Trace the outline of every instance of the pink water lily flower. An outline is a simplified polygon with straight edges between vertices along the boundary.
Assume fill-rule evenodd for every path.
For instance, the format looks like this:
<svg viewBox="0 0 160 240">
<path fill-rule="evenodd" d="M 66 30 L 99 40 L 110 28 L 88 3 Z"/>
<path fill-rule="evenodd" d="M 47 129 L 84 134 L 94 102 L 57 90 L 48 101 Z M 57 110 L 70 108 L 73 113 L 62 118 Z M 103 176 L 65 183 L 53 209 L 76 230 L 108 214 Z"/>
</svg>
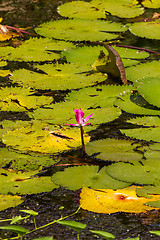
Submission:
<svg viewBox="0 0 160 240">
<path fill-rule="evenodd" d="M 90 118 L 93 114 L 90 115 L 85 118 L 84 117 L 84 112 L 80 109 L 75 109 L 73 108 L 75 115 L 75 119 L 76 117 L 77 124 L 68 124 L 66 125 L 75 126 L 85 126 L 90 124 L 92 123 L 86 123 Z"/>
</svg>

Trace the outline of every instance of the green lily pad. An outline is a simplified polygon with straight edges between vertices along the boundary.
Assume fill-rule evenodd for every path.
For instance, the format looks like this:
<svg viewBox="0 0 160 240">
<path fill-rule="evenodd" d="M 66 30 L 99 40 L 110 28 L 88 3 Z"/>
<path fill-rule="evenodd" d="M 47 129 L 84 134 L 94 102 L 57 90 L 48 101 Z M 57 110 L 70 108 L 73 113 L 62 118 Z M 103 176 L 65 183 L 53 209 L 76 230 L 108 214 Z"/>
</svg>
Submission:
<svg viewBox="0 0 160 240">
<path fill-rule="evenodd" d="M 4 195 L 0 195 L 0 211 L 4 210 L 11 207 L 14 207 L 22 203 L 24 200 L 19 196 Z"/>
<path fill-rule="evenodd" d="M 99 9 L 104 9 L 108 12 L 109 12 L 113 15 L 115 15 L 121 18 L 133 18 L 142 14 L 143 14 L 144 10 L 144 8 L 139 5 L 137 1 L 136 0 L 134 4 L 132 0 L 125 1 L 127 0 L 104 0 L 106 1 L 100 0 L 92 0 L 91 3 L 96 7 Z"/>
<path fill-rule="evenodd" d="M 103 189 L 104 188 L 109 188 L 113 189 L 122 188 L 127 186 L 130 184 L 124 182 L 118 181 L 109 176 L 106 172 L 106 167 L 103 167 L 99 172 L 99 166 L 79 166 L 77 167 L 72 167 L 68 168 L 61 172 L 56 172 L 56 173 L 52 175 L 52 180 L 53 182 L 71 190 L 76 190 L 81 188 L 85 186 L 87 187 Z M 70 175 L 71 176 L 73 177 L 71 179 Z"/>
<path fill-rule="evenodd" d="M 152 185 L 156 184 L 156 182 L 160 180 L 160 174 L 159 176 L 160 167 L 160 163 L 156 160 L 144 160 L 143 163 L 143 165 L 139 164 L 140 165 L 137 164 L 133 165 L 129 163 L 125 163 L 121 162 L 112 164 L 113 165 L 108 166 L 106 170 L 109 175 L 110 176 L 118 180 L 128 182 L 135 184 L 139 184 L 144 185 L 142 184 Z"/>
<path fill-rule="evenodd" d="M 133 85 L 136 86 L 139 93 L 151 104 L 160 108 L 160 100 L 159 96 L 160 88 L 160 78 L 143 78 L 143 80 L 139 81 Z"/>
<path fill-rule="evenodd" d="M 149 8 L 160 8 L 160 4 L 159 0 L 151 0 L 153 1 L 148 0 L 144 0 L 142 3 L 143 6 Z"/>
<path fill-rule="evenodd" d="M 120 140 L 110 139 L 105 139 L 101 140 L 98 140 L 93 142 L 89 142 L 86 146 L 86 150 L 87 154 L 96 158 L 97 159 L 99 159 L 107 161 L 139 161 L 141 158 L 142 160 L 142 154 L 139 153 L 135 151 L 137 147 L 140 147 L 138 145 L 133 143 L 133 141 Z"/>
<path fill-rule="evenodd" d="M 8 165 L 9 165 L 10 168 L 16 170 L 26 170 L 30 169 L 31 170 L 35 170 L 41 167 L 45 167 L 53 165 L 60 160 L 56 159 L 54 159 L 47 157 L 49 156 L 37 155 L 39 154 L 34 155 L 24 154 L 17 152 L 10 151 L 6 148 L 0 148 L 0 168 L 4 167 Z"/>
<path fill-rule="evenodd" d="M 134 114 L 147 115 L 160 115 L 160 110 L 159 110 L 151 105 L 144 99 L 143 98 L 138 92 L 134 91 L 127 90 L 120 94 L 119 93 L 119 97 L 115 100 L 114 105 L 118 107 L 124 111 L 130 113 Z"/>
<path fill-rule="evenodd" d="M 102 10 L 95 7 L 91 2 L 77 1 L 76 2 L 72 1 L 61 5 L 57 8 L 58 13 L 62 16 L 68 17 L 71 18 L 87 19 L 91 19 L 106 18 L 105 10 Z"/>
<path fill-rule="evenodd" d="M 152 39 L 160 39 L 160 19 L 158 19 L 153 21 L 147 22 L 137 22 L 130 25 L 129 26 L 129 30 L 135 35 L 139 37 L 147 38 Z"/>
<path fill-rule="evenodd" d="M 72 150 L 70 149 L 75 148 L 82 146 L 81 145 L 80 133 L 79 128 L 70 128 L 72 127 L 64 128 L 60 128 L 58 125 L 57 127 L 53 126 L 43 123 L 37 121 L 33 121 L 21 123 L 21 121 L 17 121 L 23 125 L 15 127 L 15 129 L 8 131 L 5 132 L 2 137 L 3 143 L 5 143 L 7 146 L 20 151 L 25 152 L 36 152 L 50 154 L 56 154 L 60 152 Z M 90 137 L 86 134 L 84 134 L 84 138 L 85 142 L 89 141 Z"/>
<path fill-rule="evenodd" d="M 59 187 L 52 182 L 50 177 L 33 177 L 34 175 L 39 173 L 39 171 L 34 171 L 24 172 L 18 171 L 18 172 L 11 170 L 0 169 L 0 183 L 1 181 L 0 192 L 2 194 L 6 194 L 10 193 L 15 194 L 34 194 L 43 192 L 47 192 L 51 191 L 56 188 L 58 188 Z"/>
<path fill-rule="evenodd" d="M 98 57 L 100 53 L 100 51 L 103 51 L 107 56 L 108 54 L 108 53 L 107 49 L 103 46 L 95 46 L 93 47 L 89 46 L 85 46 L 83 47 L 79 47 L 75 48 L 67 49 L 62 52 L 62 57 L 66 57 L 66 58 L 68 62 L 78 62 L 78 63 L 90 66 L 95 62 Z M 150 55 L 147 52 L 143 51 L 139 51 L 132 49 L 127 48 L 117 47 L 113 45 L 113 48 L 118 52 L 121 57 L 122 61 L 124 64 L 124 66 L 128 66 L 133 65 L 138 63 L 140 62 L 136 60 L 146 58 Z"/>
<path fill-rule="evenodd" d="M 142 140 L 160 142 L 160 119 L 157 117 L 141 117 L 143 118 L 138 118 L 127 121 L 135 124 L 139 124 L 145 125 L 145 124 L 151 127 L 144 128 L 140 127 L 142 128 L 128 129 L 121 129 L 121 132 L 127 136 L 132 137 L 130 138 L 142 139 Z"/>
<path fill-rule="evenodd" d="M 149 62 L 141 64 L 140 64 L 136 66 L 126 68 L 126 71 L 127 79 L 133 82 L 137 82 L 135 81 L 145 78 L 151 78 L 149 77 L 156 78 L 160 78 L 160 74 L 159 70 L 160 66 L 160 61 L 151 61 L 153 62 Z"/>
<path fill-rule="evenodd" d="M 98 82 L 102 82 L 106 80 L 107 76 L 108 75 L 103 75 L 100 73 L 89 74 L 84 72 L 88 71 L 88 67 L 85 66 L 81 67 L 77 64 L 61 64 L 57 65 L 49 64 L 45 64 L 43 65 L 36 65 L 36 67 L 45 72 L 44 74 L 31 71 L 25 69 L 15 70 L 11 79 L 14 83 L 18 83 L 26 87 L 30 87 L 32 88 L 46 90 L 46 89 L 57 90 L 63 90 L 81 88 L 87 86 L 91 86 L 97 84 Z"/>
<path fill-rule="evenodd" d="M 60 59 L 60 55 L 55 51 L 61 51 L 64 49 L 73 47 L 73 45 L 74 44 L 61 41 L 55 41 L 51 39 L 43 38 L 30 38 L 30 39 L 23 42 L 23 44 L 16 48 L 10 47 L 0 47 L 1 55 L 2 59 L 5 59 L 11 61 L 24 61 L 28 62 L 32 61 L 36 62 L 37 61 L 52 61 L 55 59 Z"/>
<path fill-rule="evenodd" d="M 38 120 L 42 120 L 49 123 L 65 125 L 69 123 L 76 123 L 75 117 L 73 111 L 73 107 L 77 109 L 81 107 L 87 117 L 88 116 L 93 113 L 91 120 L 92 126 L 86 126 L 86 131 L 93 127 L 95 127 L 102 123 L 105 123 L 113 120 L 121 115 L 121 110 L 113 106 L 113 102 L 115 101 L 116 97 L 119 93 L 124 91 L 130 88 L 130 86 L 107 86 L 102 86 L 85 88 L 78 91 L 73 91 L 65 98 L 65 102 L 58 103 L 49 105 L 43 108 L 40 108 L 31 113 L 29 116 L 33 118 Z"/>
<path fill-rule="evenodd" d="M 115 34 L 115 32 L 123 32 L 127 30 L 127 27 L 119 23 L 115 23 L 107 21 L 97 20 L 73 19 L 70 19 L 66 20 L 62 20 L 45 23 L 41 24 L 38 28 L 35 29 L 36 32 L 41 35 L 46 37 L 64 40 L 67 41 L 98 41 L 109 40 L 118 38 L 118 34 Z M 113 34 L 109 32 L 114 32 Z"/>
<path fill-rule="evenodd" d="M 144 186 L 140 188 L 137 188 L 136 191 L 138 196 L 141 197 L 152 198 L 150 195 L 160 194 L 160 190 L 159 181 L 158 183 L 157 181 L 156 186 Z"/>
<path fill-rule="evenodd" d="M 53 100 L 53 98 L 52 97 L 42 96 L 33 96 L 34 92 L 29 89 L 18 87 L 10 87 L 8 88 L 1 88 L 0 91 L 0 110 L 3 111 L 25 111 L 28 109 L 35 109 L 39 107 L 43 106 L 52 102 Z"/>
</svg>

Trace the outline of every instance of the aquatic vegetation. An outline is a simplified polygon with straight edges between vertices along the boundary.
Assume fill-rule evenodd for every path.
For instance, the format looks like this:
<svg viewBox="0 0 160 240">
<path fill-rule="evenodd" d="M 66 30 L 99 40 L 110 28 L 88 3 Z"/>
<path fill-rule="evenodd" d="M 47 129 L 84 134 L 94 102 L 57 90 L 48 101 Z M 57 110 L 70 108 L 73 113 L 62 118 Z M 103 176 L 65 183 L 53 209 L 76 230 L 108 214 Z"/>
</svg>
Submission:
<svg viewBox="0 0 160 240">
<path fill-rule="evenodd" d="M 21 197 L 15 195 L 33 194 L 48 192 L 60 187 L 75 191 L 81 189 L 80 207 L 85 210 L 102 213 L 128 212 L 139 213 L 160 208 L 160 179 L 159 175 L 160 141 L 160 108 L 159 93 L 160 89 L 159 54 L 153 50 L 137 47 L 136 36 L 149 39 L 144 42 L 147 46 L 150 39 L 159 40 L 159 20 L 155 14 L 151 17 L 150 8 L 160 8 L 157 0 L 146 0 L 142 1 L 132 0 L 93 0 L 89 2 L 74 1 L 61 4 L 57 9 L 59 15 L 57 20 L 42 23 L 34 29 L 38 35 L 24 41 L 17 47 L 8 42 L 0 46 L 1 53 L 0 74 L 2 81 L 0 92 L 0 109 L 2 114 L 0 129 L 1 143 L 3 147 L 0 151 L 0 193 L 3 194 L 0 206 L 0 210 L 15 206 L 23 201 Z M 88 231 L 85 223 L 69 220 L 67 215 L 37 228 L 36 221 L 37 213 L 28 210 L 22 210 L 26 217 L 16 216 L 12 218 L 9 226 L 1 226 L 0 229 L 9 230 L 15 232 L 21 237 L 49 226 L 55 223 L 67 226 L 78 232 L 77 236 L 79 240 L 79 230 L 86 231 L 90 234 L 95 234 L 106 239 L 114 239 L 114 235 L 104 231 L 92 229 Z M 17 225 L 32 216 L 34 228 L 29 230 Z M 82 142 L 83 148 L 84 157 L 78 158 Z M 79 133 L 79 129 L 73 126 L 80 126 L 82 141 Z M 70 152 L 72 156 L 68 162 L 69 157 L 65 155 Z M 85 126 L 84 141 L 83 140 L 83 126 Z M 45 237 L 46 240 L 50 240 L 54 237 Z M 135 46 L 123 45 L 131 43 Z M 63 20 L 60 15 L 68 18 Z M 72 217 L 78 210 L 69 216 Z M 71 166 L 76 164 L 81 166 Z"/>
<path fill-rule="evenodd" d="M 146 205 L 149 200 L 147 198 L 141 197 L 137 197 L 136 192 L 136 187 L 130 187 L 118 190 L 106 189 L 91 189 L 84 187 L 83 187 L 81 191 L 80 198 L 80 205 L 83 209 L 95 212 L 102 213 L 128 212 L 137 213 L 138 213 L 147 211 L 153 209 L 152 207 Z M 152 197 L 154 201 L 159 199 L 160 195 L 154 196 L 153 194 Z"/>
</svg>

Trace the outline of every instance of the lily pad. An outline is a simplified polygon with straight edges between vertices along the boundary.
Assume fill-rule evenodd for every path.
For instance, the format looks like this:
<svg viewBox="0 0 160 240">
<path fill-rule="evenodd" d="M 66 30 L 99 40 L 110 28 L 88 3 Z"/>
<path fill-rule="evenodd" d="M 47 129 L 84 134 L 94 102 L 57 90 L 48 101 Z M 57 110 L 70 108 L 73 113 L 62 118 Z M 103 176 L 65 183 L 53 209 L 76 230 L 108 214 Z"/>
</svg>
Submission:
<svg viewBox="0 0 160 240">
<path fill-rule="evenodd" d="M 160 110 L 155 107 L 154 106 L 149 104 L 138 92 L 134 91 L 124 91 L 123 93 L 119 95 L 119 97 L 115 100 L 114 105 L 118 107 L 124 111 L 129 113 L 143 115 L 160 115 Z"/>
<path fill-rule="evenodd" d="M 11 130 L 5 132 L 2 137 L 3 143 L 5 143 L 7 146 L 12 148 L 26 153 L 27 152 L 36 152 L 50 154 L 56 154 L 60 152 L 67 151 L 68 151 L 74 148 L 80 147 L 81 145 L 80 133 L 79 128 L 60 128 L 58 125 L 57 127 L 45 124 L 38 121 L 32 121 L 28 122 L 24 122 L 21 126 L 15 126 L 15 129 Z M 85 142 L 89 141 L 90 137 L 86 134 L 84 134 L 84 138 Z"/>
<path fill-rule="evenodd" d="M 58 188 L 58 186 L 54 184 L 51 180 L 51 177 L 39 177 L 33 176 L 39 173 L 39 171 L 34 171 L 24 172 L 18 171 L 18 172 L 11 170 L 0 169 L 0 183 L 1 181 L 0 192 L 2 194 L 10 194 L 8 193 L 17 194 L 34 194 L 43 192 L 47 192 L 51 191 L 56 188 Z"/>
<path fill-rule="evenodd" d="M 127 186 L 130 184 L 120 181 L 118 181 L 110 177 L 106 172 L 106 167 L 103 167 L 99 172 L 99 166 L 80 166 L 76 167 L 72 167 L 68 168 L 61 172 L 56 172 L 56 173 L 52 175 L 52 181 L 56 184 L 60 185 L 71 190 L 76 190 L 81 188 L 85 186 L 93 188 L 114 188 L 112 189 L 122 188 Z M 70 175 L 71 176 L 73 177 L 71 179 Z"/>
<path fill-rule="evenodd" d="M 61 51 L 64 49 L 73 47 L 73 45 L 74 44 L 61 41 L 55 41 L 51 39 L 43 38 L 30 38 L 30 39 L 23 42 L 23 44 L 16 48 L 10 47 L 0 47 L 1 55 L 2 59 L 8 60 L 11 61 L 24 61 L 28 62 L 32 61 L 36 62 L 37 61 L 52 61 L 55 59 L 59 59 L 61 55 L 57 53 L 57 51 Z"/>
<path fill-rule="evenodd" d="M 160 108 L 160 100 L 159 96 L 160 90 L 160 78 L 143 78 L 143 80 L 139 81 L 133 85 L 136 86 L 139 93 L 151 104 Z"/>
<path fill-rule="evenodd" d="M 156 160 L 146 160 L 142 162 L 145 165 L 137 164 L 133 165 L 129 163 L 122 163 L 124 162 L 115 163 L 107 167 L 107 173 L 112 177 L 118 180 L 132 183 L 137 184 L 147 184 L 154 185 L 158 179 L 159 182 L 160 178 L 159 174 L 160 166 L 160 165 L 158 161 Z"/>
<path fill-rule="evenodd" d="M 144 8 L 139 5 L 138 2 L 139 1 L 127 0 L 107 0 L 92 0 L 91 3 L 96 7 L 99 9 L 105 9 L 106 11 L 111 13 L 111 15 L 115 15 L 121 18 L 133 18 L 138 16 L 144 13 Z"/>
<path fill-rule="evenodd" d="M 136 187 L 132 186 L 133 187 L 130 187 L 118 190 L 106 189 L 90 189 L 86 187 L 85 187 L 81 190 L 80 199 L 80 204 L 81 208 L 90 211 L 100 213 L 104 213 L 108 214 L 118 212 L 122 212 L 137 213 L 144 212 L 155 209 L 145 205 L 144 205 L 148 200 L 147 198 L 139 197 L 137 197 L 136 192 Z M 153 199 L 156 200 L 160 198 L 160 194 L 158 196 Z"/>
<path fill-rule="evenodd" d="M 126 71 L 127 79 L 133 82 L 138 82 L 136 81 L 144 78 L 151 78 L 149 77 L 156 78 L 160 78 L 160 74 L 159 70 L 160 66 L 160 61 L 151 61 L 153 62 L 149 62 L 141 64 L 140 64 L 136 66 L 126 68 Z"/>
<path fill-rule="evenodd" d="M 35 93 L 29 89 L 18 87 L 9 87 L 7 88 L 1 88 L 0 91 L 0 110 L 3 111 L 25 111 L 29 109 L 35 109 L 39 107 L 43 106 L 52 102 L 53 100 L 53 98 L 52 97 L 42 96 L 38 96 L 32 95 Z"/>
<path fill-rule="evenodd" d="M 19 196 L 4 195 L 0 195 L 0 211 L 4 210 L 11 207 L 14 207 L 22 203 L 24 200 Z"/>
<path fill-rule="evenodd" d="M 142 157 L 143 155 L 135 151 L 138 146 L 139 148 L 138 144 L 134 144 L 133 141 L 122 140 L 110 139 L 102 139 L 104 140 L 99 140 L 92 142 L 88 143 L 86 146 L 86 151 L 88 155 L 92 156 L 97 159 L 100 159 L 106 161 L 138 161 L 143 158 Z"/>
<path fill-rule="evenodd" d="M 45 64 L 43 65 L 36 65 L 37 69 L 38 68 L 45 73 L 44 74 L 31 71 L 25 69 L 15 70 L 11 79 L 14 83 L 18 83 L 26 87 L 30 87 L 36 89 L 40 89 L 44 90 L 48 89 L 55 90 L 63 90 L 81 88 L 87 86 L 91 86 L 97 84 L 98 82 L 102 82 L 106 80 L 107 76 L 108 75 L 103 75 L 100 73 L 90 74 L 84 72 L 88 71 L 88 68 L 84 66 L 80 68 L 79 64 L 61 64 L 57 65 L 49 64 Z"/>
<path fill-rule="evenodd" d="M 46 156 L 36 154 L 36 155 L 23 154 L 18 152 L 10 151 L 6 148 L 1 148 L 0 151 L 0 168 L 9 166 L 8 167 L 15 170 L 29 170 L 27 169 L 35 170 L 41 167 L 45 167 L 53 165 L 58 161 L 60 161 L 57 159 L 53 159 Z"/>
<path fill-rule="evenodd" d="M 158 19 L 153 21 L 147 22 L 137 22 L 130 25 L 129 26 L 129 30 L 135 35 L 139 37 L 147 38 L 152 39 L 160 39 L 160 19 Z"/>
<path fill-rule="evenodd" d="M 153 1 L 148 0 L 144 0 L 142 3 L 143 6 L 149 8 L 160 8 L 160 4 L 159 0 L 151 0 Z"/>
<path fill-rule="evenodd" d="M 91 19 L 106 18 L 106 15 L 105 10 L 102 10 L 95 7 L 91 2 L 77 1 L 76 2 L 72 1 L 61 5 L 57 8 L 58 13 L 62 16 L 68 17 L 71 18 L 87 19 Z"/>
<path fill-rule="evenodd" d="M 70 62 L 77 62 L 81 64 L 84 64 L 89 66 L 93 65 L 93 64 L 98 57 L 100 53 L 100 51 L 103 51 L 107 56 L 108 54 L 108 53 L 107 49 L 103 46 L 93 46 L 95 47 L 89 46 L 85 46 L 83 47 L 79 47 L 75 48 L 67 49 L 62 52 L 62 57 L 66 57 L 67 61 Z M 113 45 L 113 48 L 118 52 L 121 57 L 122 61 L 124 64 L 124 66 L 130 66 L 138 63 L 140 62 L 136 60 L 146 58 L 150 55 L 147 52 L 143 51 L 139 51 L 132 49 L 127 48 L 117 47 Z"/>
<path fill-rule="evenodd" d="M 138 118 L 130 120 L 128 121 L 136 124 L 140 124 L 145 125 L 145 120 L 147 125 L 151 127 L 144 128 L 140 127 L 142 128 L 128 129 L 121 129 L 121 132 L 127 136 L 132 137 L 130 138 L 142 139 L 147 141 L 151 141 L 151 140 L 156 142 L 160 142 L 160 119 L 157 117 L 141 117 L 143 118 Z"/>
<path fill-rule="evenodd" d="M 69 20 L 64 20 L 54 21 L 46 23 L 41 24 L 38 28 L 35 29 L 36 32 L 41 35 L 46 37 L 64 40 L 67 41 L 98 41 L 109 40 L 118 38 L 119 35 L 114 32 L 123 32 L 127 30 L 127 27 L 119 23 L 115 23 L 107 21 L 98 20 L 72 19 L 67 19 Z"/>
</svg>

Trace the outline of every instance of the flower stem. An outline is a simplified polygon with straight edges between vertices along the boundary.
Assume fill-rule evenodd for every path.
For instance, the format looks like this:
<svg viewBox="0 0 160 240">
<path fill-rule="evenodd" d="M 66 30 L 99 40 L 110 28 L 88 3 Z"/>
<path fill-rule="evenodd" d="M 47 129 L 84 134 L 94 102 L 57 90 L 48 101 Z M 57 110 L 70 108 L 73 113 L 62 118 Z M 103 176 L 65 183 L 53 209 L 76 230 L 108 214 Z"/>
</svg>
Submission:
<svg viewBox="0 0 160 240">
<path fill-rule="evenodd" d="M 83 132 L 83 128 L 81 124 L 80 126 L 81 137 L 82 145 L 82 152 L 84 159 L 86 154 L 85 148 L 84 139 Z"/>
</svg>

